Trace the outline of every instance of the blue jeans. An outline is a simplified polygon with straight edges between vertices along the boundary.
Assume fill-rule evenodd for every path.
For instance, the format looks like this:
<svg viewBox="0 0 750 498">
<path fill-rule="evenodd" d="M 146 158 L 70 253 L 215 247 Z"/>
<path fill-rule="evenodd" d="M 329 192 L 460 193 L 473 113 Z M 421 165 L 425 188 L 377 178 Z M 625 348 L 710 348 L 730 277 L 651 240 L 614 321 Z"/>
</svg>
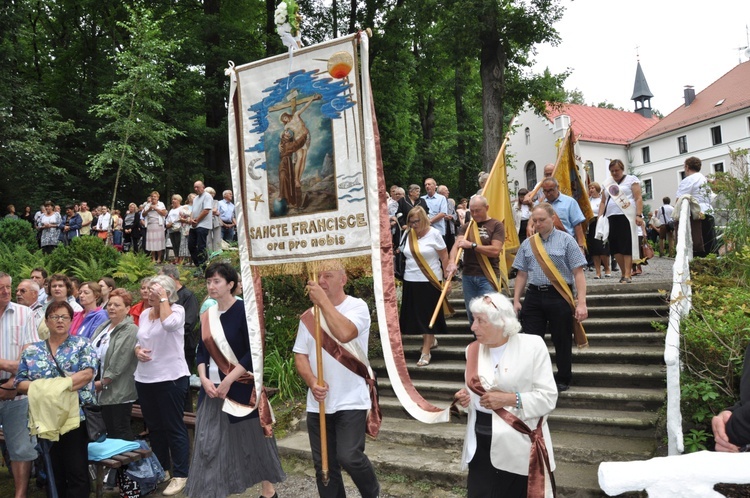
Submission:
<svg viewBox="0 0 750 498">
<path fill-rule="evenodd" d="M 235 232 L 235 228 L 233 227 L 222 227 L 221 231 L 222 235 L 222 239 L 228 243 L 231 243 L 234 239 Z"/>
<path fill-rule="evenodd" d="M 188 237 L 188 248 L 194 265 L 202 270 L 205 268 L 205 263 L 207 259 L 206 248 L 209 229 L 200 227 L 195 227 L 190 229 Z"/>
<path fill-rule="evenodd" d="M 463 274 L 462 279 L 462 284 L 465 304 L 470 326 L 473 322 L 473 317 L 469 308 L 472 300 L 478 297 L 496 292 L 491 283 L 483 276 L 471 276 Z"/>
</svg>

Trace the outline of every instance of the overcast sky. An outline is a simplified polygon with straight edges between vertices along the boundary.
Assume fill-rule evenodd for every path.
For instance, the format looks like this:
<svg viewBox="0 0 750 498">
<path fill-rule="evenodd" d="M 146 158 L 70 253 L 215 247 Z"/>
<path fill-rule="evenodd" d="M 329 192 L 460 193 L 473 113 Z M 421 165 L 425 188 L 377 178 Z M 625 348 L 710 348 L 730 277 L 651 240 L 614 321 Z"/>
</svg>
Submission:
<svg viewBox="0 0 750 498">
<path fill-rule="evenodd" d="M 631 100 L 638 57 L 652 94 L 651 106 L 666 116 L 683 103 L 683 87 L 691 84 L 697 93 L 737 65 L 740 60 L 749 60 L 738 47 L 748 45 L 746 25 L 750 23 L 750 0 L 717 0 L 702 2 L 667 0 L 563 0 L 566 10 L 563 18 L 556 26 L 562 40 L 559 46 L 539 45 L 534 72 L 542 72 L 546 66 L 555 74 L 569 68 L 573 71 L 565 83 L 566 90 L 580 89 L 587 105 L 606 101 L 631 112 L 635 107 Z"/>
</svg>

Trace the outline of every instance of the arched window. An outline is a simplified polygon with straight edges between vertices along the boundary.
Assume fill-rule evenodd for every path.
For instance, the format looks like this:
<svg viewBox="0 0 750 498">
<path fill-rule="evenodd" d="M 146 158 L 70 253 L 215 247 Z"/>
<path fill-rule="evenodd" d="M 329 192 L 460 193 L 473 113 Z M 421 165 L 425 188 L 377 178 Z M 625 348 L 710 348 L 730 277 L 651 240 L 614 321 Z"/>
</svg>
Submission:
<svg viewBox="0 0 750 498">
<path fill-rule="evenodd" d="M 527 184 L 527 189 L 532 190 L 536 186 L 537 180 L 536 166 L 533 161 L 529 161 L 525 167 L 526 180 Z"/>
<path fill-rule="evenodd" d="M 530 145 L 530 130 L 527 126 L 525 129 L 525 137 L 526 145 Z"/>
<path fill-rule="evenodd" d="M 597 180 L 595 180 L 594 167 L 593 162 L 589 160 L 588 159 L 585 163 L 585 167 L 587 178 L 588 176 L 589 181 L 593 182 Z"/>
</svg>

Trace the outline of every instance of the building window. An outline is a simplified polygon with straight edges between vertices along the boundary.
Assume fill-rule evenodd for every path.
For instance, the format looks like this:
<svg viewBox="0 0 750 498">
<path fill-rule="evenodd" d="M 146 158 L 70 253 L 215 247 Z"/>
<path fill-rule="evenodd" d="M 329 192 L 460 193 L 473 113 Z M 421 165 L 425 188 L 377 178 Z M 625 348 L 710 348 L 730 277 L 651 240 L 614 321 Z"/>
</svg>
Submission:
<svg viewBox="0 0 750 498">
<path fill-rule="evenodd" d="M 561 131 L 565 131 L 570 125 L 570 117 L 564 114 L 559 116 L 555 117 L 554 122 L 554 132 Z"/>
<path fill-rule="evenodd" d="M 650 155 L 650 148 L 648 147 L 643 147 L 642 150 L 642 154 L 643 164 L 651 162 Z"/>
<path fill-rule="evenodd" d="M 678 143 L 679 154 L 684 154 L 688 152 L 687 139 L 686 135 L 682 136 L 677 137 Z"/>
<path fill-rule="evenodd" d="M 586 173 L 588 179 L 593 182 L 597 180 L 595 180 L 594 166 L 592 161 L 588 160 L 587 159 L 584 166 Z"/>
<path fill-rule="evenodd" d="M 717 145 L 722 143 L 722 139 L 721 128 L 720 126 L 716 126 L 711 128 L 711 132 L 712 142 L 713 145 Z"/>
<path fill-rule="evenodd" d="M 724 163 L 722 162 L 717 163 L 713 164 L 713 167 L 714 173 L 723 173 L 724 171 Z"/>
<path fill-rule="evenodd" d="M 535 187 L 537 182 L 536 167 L 535 162 L 531 161 L 526 164 L 525 168 L 527 187 L 527 189 L 531 190 Z"/>
<path fill-rule="evenodd" d="M 530 145 L 530 130 L 527 126 L 525 129 L 525 137 L 526 145 Z"/>
<path fill-rule="evenodd" d="M 652 179 L 645 179 L 642 183 L 642 200 L 653 200 L 653 192 Z"/>
<path fill-rule="evenodd" d="M 684 165 L 683 168 L 683 169 L 679 171 L 679 173 L 680 181 L 684 180 L 684 179 L 686 176 L 684 169 Z"/>
</svg>

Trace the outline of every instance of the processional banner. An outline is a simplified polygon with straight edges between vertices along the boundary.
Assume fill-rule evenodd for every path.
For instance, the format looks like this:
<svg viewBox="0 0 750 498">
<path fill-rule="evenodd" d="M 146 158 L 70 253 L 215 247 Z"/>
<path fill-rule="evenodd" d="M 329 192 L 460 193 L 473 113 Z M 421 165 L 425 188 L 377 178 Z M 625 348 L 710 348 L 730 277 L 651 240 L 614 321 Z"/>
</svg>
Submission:
<svg viewBox="0 0 750 498">
<path fill-rule="evenodd" d="M 254 265 L 275 264 L 369 254 L 371 250 L 364 160 L 361 100 L 358 74 L 357 37 L 352 36 L 294 51 L 293 57 L 284 55 L 236 67 L 232 110 L 230 114 L 230 142 L 236 146 L 231 155 L 239 177 L 235 183 L 242 192 L 246 222 L 249 261 Z"/>
<path fill-rule="evenodd" d="M 418 420 L 429 423 L 449 421 L 449 408 L 439 408 L 426 401 L 415 389 L 406 366 L 399 327 L 397 296 L 393 275 L 393 255 L 377 124 L 369 80 L 368 35 L 361 32 L 347 37 L 300 49 L 284 55 L 236 67 L 230 64 L 227 74 L 231 77 L 229 116 L 230 161 L 237 209 L 238 237 L 255 384 L 259 393 L 262 387 L 263 361 L 263 301 L 260 292 L 260 277 L 254 266 L 305 263 L 318 260 L 370 255 L 378 323 L 384 358 L 393 389 L 405 409 Z"/>
</svg>

